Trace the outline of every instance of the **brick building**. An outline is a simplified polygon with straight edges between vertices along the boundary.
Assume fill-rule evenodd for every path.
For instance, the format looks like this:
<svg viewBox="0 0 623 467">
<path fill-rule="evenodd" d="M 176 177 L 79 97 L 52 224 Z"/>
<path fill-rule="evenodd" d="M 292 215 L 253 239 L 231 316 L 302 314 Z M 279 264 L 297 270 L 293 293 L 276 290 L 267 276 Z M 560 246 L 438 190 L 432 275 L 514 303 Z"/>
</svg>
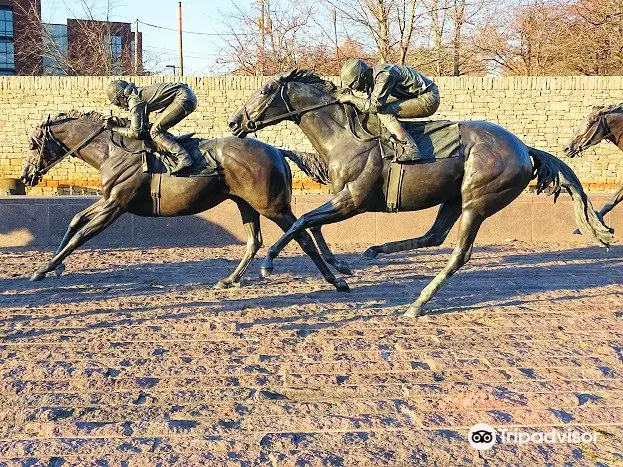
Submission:
<svg viewBox="0 0 623 467">
<path fill-rule="evenodd" d="M 43 43 L 43 74 L 50 75 L 102 75 L 141 74 L 142 68 L 142 34 L 138 33 L 138 44 L 135 43 L 136 35 L 131 29 L 131 23 L 107 22 L 78 19 L 68 19 L 66 24 L 44 24 Z M 135 70 L 135 64 L 134 57 L 138 49 L 138 70 Z"/>
<path fill-rule="evenodd" d="M 0 0 L 0 75 L 24 75 L 41 74 L 42 70 L 41 51 L 42 42 L 40 16 L 41 18 L 41 0 Z"/>
<path fill-rule="evenodd" d="M 79 19 L 68 19 L 66 24 L 41 24 L 41 0 L 0 0 L 0 75 L 103 75 L 140 74 L 142 70 L 142 35 L 132 32 L 130 23 L 96 21 Z M 138 49 L 138 70 L 135 69 L 134 51 Z"/>
</svg>

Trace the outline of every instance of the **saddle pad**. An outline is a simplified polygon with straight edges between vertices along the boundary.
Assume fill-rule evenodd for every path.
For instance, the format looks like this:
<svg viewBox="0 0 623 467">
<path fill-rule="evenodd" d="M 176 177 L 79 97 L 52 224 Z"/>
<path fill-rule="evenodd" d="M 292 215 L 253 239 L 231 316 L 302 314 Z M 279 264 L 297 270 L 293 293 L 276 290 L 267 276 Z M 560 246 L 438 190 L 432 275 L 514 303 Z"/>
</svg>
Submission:
<svg viewBox="0 0 623 467">
<path fill-rule="evenodd" d="M 209 140 L 204 140 L 196 138 L 188 138 L 183 140 L 177 139 L 187 151 L 195 162 L 192 166 L 181 173 L 172 176 L 185 177 L 201 177 L 217 175 L 217 165 L 216 161 L 209 150 Z M 146 150 L 142 152 L 143 164 L 143 172 L 151 174 L 164 174 L 171 175 L 171 167 L 170 156 Z"/>
<path fill-rule="evenodd" d="M 422 157 L 423 161 L 448 158 L 461 156 L 460 139 L 460 130 L 459 123 L 446 120 L 441 120 L 437 121 L 420 121 L 416 122 L 402 121 L 403 124 L 416 141 Z"/>
</svg>

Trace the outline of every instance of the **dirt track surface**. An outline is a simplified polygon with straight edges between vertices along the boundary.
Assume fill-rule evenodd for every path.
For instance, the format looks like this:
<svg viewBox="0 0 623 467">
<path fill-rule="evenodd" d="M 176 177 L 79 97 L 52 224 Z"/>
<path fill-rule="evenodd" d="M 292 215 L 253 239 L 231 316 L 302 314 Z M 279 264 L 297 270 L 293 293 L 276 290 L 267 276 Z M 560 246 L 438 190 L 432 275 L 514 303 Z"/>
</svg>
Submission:
<svg viewBox="0 0 623 467">
<path fill-rule="evenodd" d="M 376 258 L 370 262 L 358 258 L 363 247 L 337 250 L 355 269 L 350 294 L 336 292 L 318 276 L 311 263 L 293 247 L 275 262 L 275 274 L 268 282 L 255 279 L 260 263 L 254 262 L 244 287 L 220 292 L 210 287 L 233 269 L 243 247 L 134 250 L 83 250 L 68 260 L 66 275 L 32 284 L 25 279 L 51 252 L 17 249 L 0 251 L 0 465 L 298 465 L 540 465 L 613 465 L 623 462 L 623 247 L 615 247 L 608 253 L 595 247 L 505 245 L 477 247 L 472 260 L 428 306 L 433 315 L 409 320 L 398 315 L 448 258 L 448 247 Z M 474 423 L 488 423 L 499 428 L 525 427 L 524 431 L 598 431 L 598 443 L 543 445 L 498 444 L 488 451 L 475 451 L 466 441 L 467 432 Z"/>
</svg>

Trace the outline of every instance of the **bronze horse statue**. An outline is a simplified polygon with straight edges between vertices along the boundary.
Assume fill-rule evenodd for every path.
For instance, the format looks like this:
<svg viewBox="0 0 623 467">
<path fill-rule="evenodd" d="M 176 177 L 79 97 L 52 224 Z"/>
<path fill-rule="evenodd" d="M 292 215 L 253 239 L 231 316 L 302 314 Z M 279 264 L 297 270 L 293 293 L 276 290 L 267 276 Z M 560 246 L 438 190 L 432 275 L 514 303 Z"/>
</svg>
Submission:
<svg viewBox="0 0 623 467">
<path fill-rule="evenodd" d="M 226 288 L 238 284 L 261 245 L 260 214 L 273 221 L 286 232 L 296 220 L 291 208 L 291 189 L 292 175 L 284 155 L 303 165 L 306 154 L 281 150 L 252 138 L 246 141 L 233 137 L 199 141 L 208 146 L 217 166 L 216 176 L 196 177 L 161 176 L 159 206 L 155 208 L 150 188 L 152 176 L 143 172 L 142 157 L 138 152 L 129 152 L 112 143 L 111 134 L 103 129 L 104 118 L 96 112 L 83 113 L 72 111 L 47 119 L 39 125 L 30 140 L 30 154 L 25 160 L 21 178 L 28 186 L 36 185 L 50 168 L 68 155 L 77 157 L 101 172 L 102 197 L 73 218 L 53 258 L 37 270 L 31 277 L 32 282 L 43 279 L 48 272 L 62 273 L 64 259 L 85 242 L 100 233 L 125 212 L 147 217 L 188 215 L 203 212 L 230 198 L 237 204 L 247 236 L 246 251 L 243 258 L 231 275 L 215 284 L 217 288 Z M 337 279 L 324 262 L 308 232 L 301 232 L 296 239 L 305 253 L 309 255 L 327 281 L 339 290 L 348 291 L 348 286 L 342 278 Z M 327 261 L 342 273 L 351 274 L 346 263 L 336 260 L 328 249 L 320 231 L 316 228 L 313 233 Z"/>
<path fill-rule="evenodd" d="M 590 147 L 594 146 L 603 140 L 608 141 L 616 145 L 619 149 L 623 151 L 623 103 L 610 106 L 596 106 L 587 117 L 581 126 L 577 130 L 564 150 L 569 157 L 574 157 Z M 597 214 L 601 219 L 617 205 L 623 201 L 623 184 L 620 189 L 616 192 L 611 200 L 605 204 Z"/>
<path fill-rule="evenodd" d="M 569 167 L 551 154 L 526 146 L 514 134 L 495 124 L 484 121 L 465 121 L 460 123 L 460 138 L 464 157 L 453 157 L 404 166 L 405 171 L 402 194 L 403 210 L 412 211 L 441 205 L 433 227 L 423 237 L 371 247 L 364 255 L 371 257 L 381 254 L 440 245 L 459 219 L 458 241 L 445 268 L 422 290 L 417 300 L 407 309 L 406 316 L 419 316 L 422 308 L 452 275 L 469 260 L 476 235 L 483 221 L 507 205 L 521 194 L 533 178 L 537 177 L 537 188 L 539 192 L 552 184 L 556 197 L 563 186 L 573 198 L 577 223 L 581 231 L 605 247 L 613 242 L 612 234 L 597 217 L 578 179 Z M 277 76 L 265 83 L 229 121 L 230 128 L 235 135 L 242 137 L 249 133 L 284 120 L 293 120 L 302 130 L 325 161 L 335 196 L 329 202 L 301 216 L 281 239 L 270 248 L 263 264 L 263 274 L 269 274 L 273 268 L 273 260 L 292 238 L 304 229 L 341 221 L 366 211 L 380 212 L 386 209 L 384 189 L 388 182 L 389 160 L 383 159 L 378 138 L 360 138 L 357 133 L 378 134 L 378 121 L 361 114 L 351 106 L 339 104 L 334 97 L 340 90 L 332 83 L 306 70 L 295 70 Z M 360 122 L 360 127 L 353 132 L 353 122 Z"/>
</svg>

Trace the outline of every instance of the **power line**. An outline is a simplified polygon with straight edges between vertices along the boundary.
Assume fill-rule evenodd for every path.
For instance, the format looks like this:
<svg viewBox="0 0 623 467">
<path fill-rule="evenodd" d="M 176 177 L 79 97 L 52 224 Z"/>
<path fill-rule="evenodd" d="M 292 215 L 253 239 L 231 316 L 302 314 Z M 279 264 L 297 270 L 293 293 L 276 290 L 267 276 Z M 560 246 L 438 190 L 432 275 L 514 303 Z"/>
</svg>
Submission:
<svg viewBox="0 0 623 467">
<path fill-rule="evenodd" d="M 173 49 L 163 47 L 146 45 L 143 49 L 157 53 L 163 53 L 171 55 L 177 54 L 177 51 Z M 184 54 L 185 56 L 189 56 L 195 58 L 207 58 L 216 56 L 220 56 L 222 54 L 216 53 L 208 53 L 197 51 L 191 51 L 193 50 L 186 51 L 185 49 Z"/>
<path fill-rule="evenodd" d="M 188 31 L 184 30 L 182 34 L 188 34 L 208 36 L 247 36 L 250 34 L 242 33 L 208 33 L 202 32 Z M 171 28 L 144 22 L 140 20 L 138 20 L 139 23 L 146 26 L 175 32 L 178 32 L 178 30 L 174 28 Z"/>
</svg>

